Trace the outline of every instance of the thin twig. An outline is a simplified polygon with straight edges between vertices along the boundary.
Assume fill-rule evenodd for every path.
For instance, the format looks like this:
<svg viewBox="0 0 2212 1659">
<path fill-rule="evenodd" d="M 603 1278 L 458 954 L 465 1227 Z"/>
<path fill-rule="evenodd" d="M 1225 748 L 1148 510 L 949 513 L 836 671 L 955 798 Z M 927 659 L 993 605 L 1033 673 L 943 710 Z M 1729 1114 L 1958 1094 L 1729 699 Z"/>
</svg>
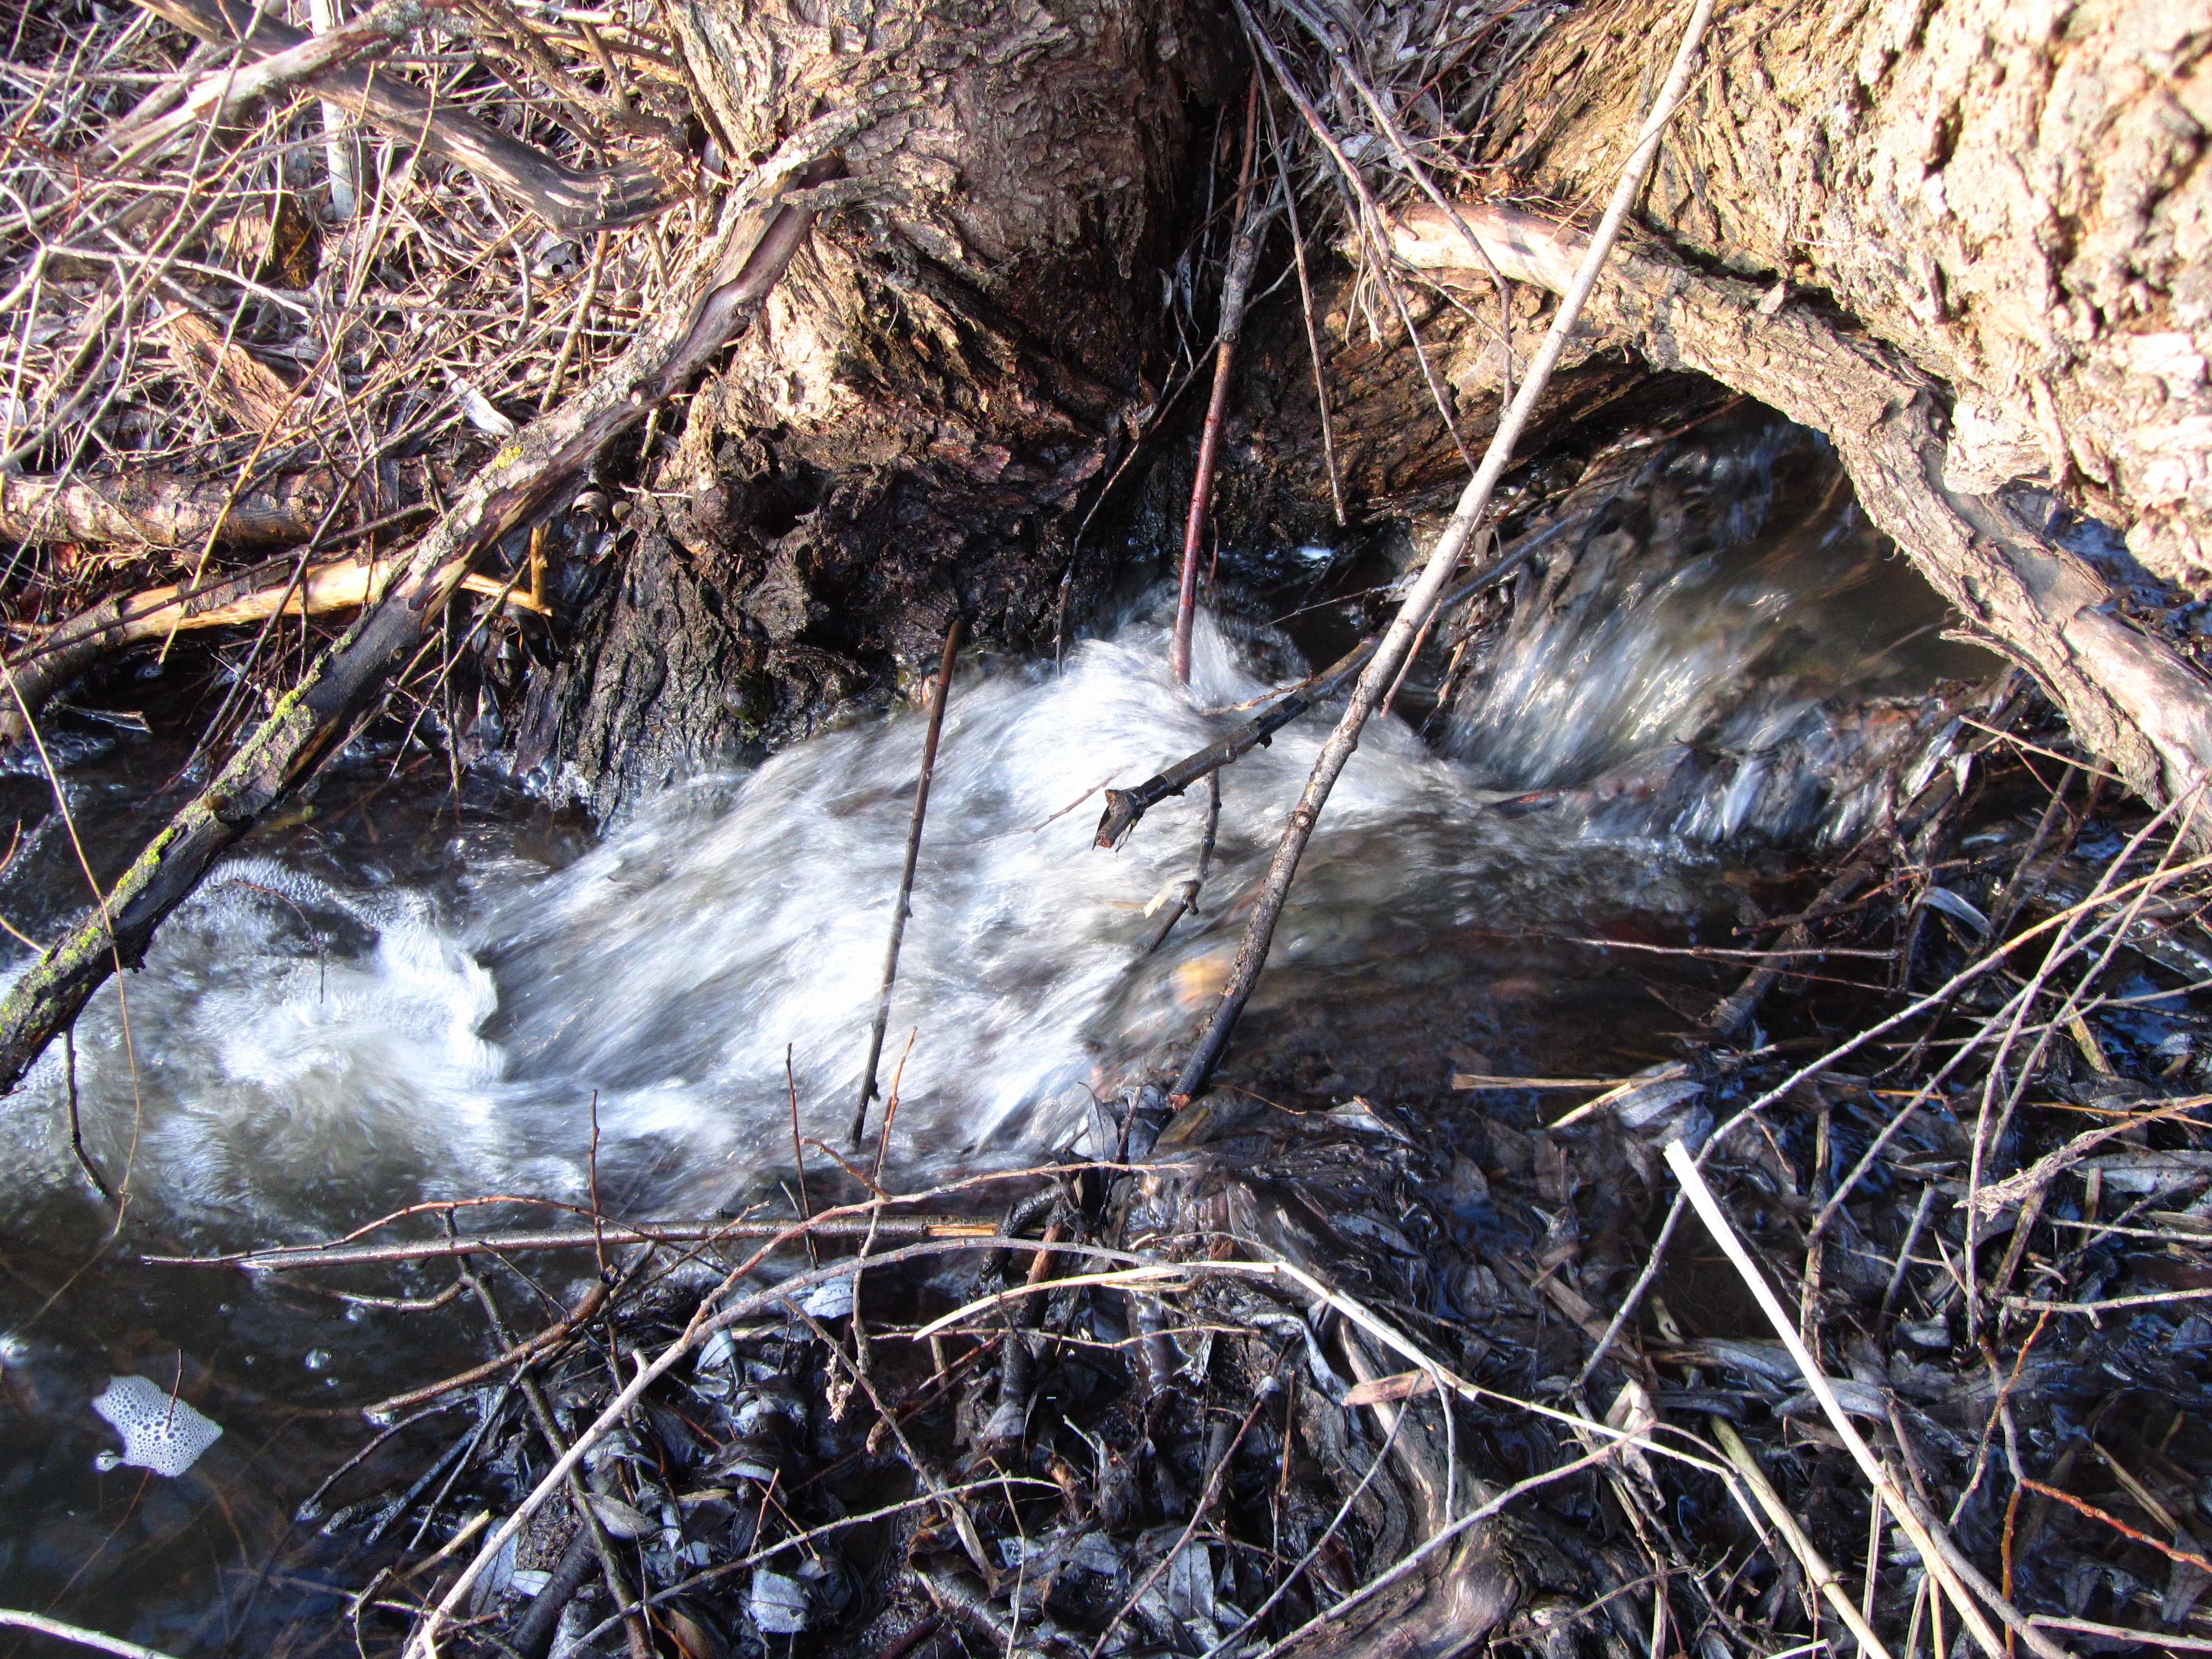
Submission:
<svg viewBox="0 0 2212 1659">
<path fill-rule="evenodd" d="M 27 1611 L 0 1608 L 0 1626 L 20 1628 L 119 1656 L 119 1659 L 169 1659 L 168 1656 L 156 1650 Z"/>
<path fill-rule="evenodd" d="M 1492 495 L 1544 392 L 1656 154 L 1663 129 L 1684 95 L 1714 0 L 1696 0 L 1664 89 L 1640 134 L 1613 197 L 1516 398 L 1502 416 L 1490 447 L 1431 553 L 1427 564 L 1359 678 L 1344 716 L 1321 752 L 1301 799 L 1292 811 L 1253 909 L 1231 975 L 1211 1019 L 1176 1079 L 1175 1095 L 1188 1099 L 1201 1092 L 1218 1062 L 1263 967 L 1298 863 L 1334 782 L 1355 750 L 1363 726 L 1393 680 L 1413 639 L 1427 619 L 1487 509 Z M 1243 0 L 1236 0 L 1249 33 L 1260 33 Z"/>
<path fill-rule="evenodd" d="M 2005 1647 L 1966 1588 L 1972 1579 L 1959 1571 L 1959 1558 L 1944 1529 L 1912 1503 L 1891 1471 L 1874 1455 L 1837 1396 L 1832 1383 L 1804 1345 L 1796 1322 L 1786 1315 L 1718 1203 L 1685 1144 L 1678 1139 L 1668 1143 L 1664 1152 L 1686 1194 L 1788 1349 L 1836 1433 L 1899 1528 L 1906 1533 L 1949 1595 L 1970 1632 L 1990 1659 L 1998 1659 Z M 2042 1659 L 2068 1659 L 2065 1649 L 2028 1627 L 2025 1619 L 1983 1581 L 1983 1597 Z"/>
<path fill-rule="evenodd" d="M 933 690 L 922 759 L 906 843 L 903 864 L 877 1005 L 851 1132 L 851 1147 L 857 1152 L 863 1144 L 868 1105 L 877 1095 L 877 1072 L 888 1023 L 902 938 L 908 915 L 929 793 L 963 619 L 956 616 L 947 629 Z"/>
<path fill-rule="evenodd" d="M 1249 200 L 1255 160 L 1260 81 L 1256 71 L 1249 82 L 1243 158 L 1235 208 L 1236 231 L 1222 283 L 1218 336 L 1210 398 L 1203 425 L 1188 509 L 1179 580 L 1178 600 L 1170 649 L 1170 676 L 1178 686 L 1188 684 L 1200 549 L 1203 543 L 1213 476 L 1232 371 L 1260 246 Z"/>
</svg>

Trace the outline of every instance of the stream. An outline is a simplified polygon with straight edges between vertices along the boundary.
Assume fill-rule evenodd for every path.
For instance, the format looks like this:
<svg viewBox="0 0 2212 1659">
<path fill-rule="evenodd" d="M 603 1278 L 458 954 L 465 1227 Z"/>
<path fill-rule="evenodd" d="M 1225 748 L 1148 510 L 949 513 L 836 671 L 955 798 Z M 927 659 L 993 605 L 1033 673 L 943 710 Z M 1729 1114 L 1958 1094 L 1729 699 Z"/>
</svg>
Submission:
<svg viewBox="0 0 2212 1659">
<path fill-rule="evenodd" d="M 135 1263 L 140 1254 L 216 1251 L 337 1235 L 413 1202 L 502 1194 L 650 1217 L 789 1212 L 793 1133 L 845 1146 L 903 851 L 923 724 L 906 713 L 815 738 L 747 773 L 681 783 L 597 842 L 537 802 L 485 781 L 356 767 L 223 861 L 161 931 L 142 970 L 110 985 L 0 1112 L 9 1178 L 0 1207 L 0 1582 L 5 1598 L 183 1654 L 270 1648 L 283 1621 L 338 1605 L 309 1580 L 250 1590 L 293 1506 L 364 1437 L 345 1408 L 475 1363 L 485 1340 L 471 1310 L 416 1314 L 341 1302 L 294 1282 Z M 1954 723 L 1936 686 L 1989 673 L 1989 659 L 1941 639 L 1942 607 L 1856 513 L 1816 445 L 1771 422 L 1632 455 L 1603 480 L 1601 504 L 1517 575 L 1514 601 L 1462 641 L 1441 637 L 1399 714 L 1373 725 L 1326 810 L 1225 1082 L 1301 1109 L 1364 1095 L 1417 1116 L 1446 1099 L 1453 1071 L 1618 1075 L 1658 1059 L 1686 1022 L 1668 985 L 1710 991 L 1728 975 L 1607 945 L 1732 943 L 1747 872 L 1802 864 L 1877 825 L 1898 782 L 1942 763 Z M 1091 847 L 1103 786 L 1132 784 L 1212 739 L 1322 653 L 1320 635 L 1253 623 L 1293 608 L 1255 577 L 1200 625 L 1190 688 L 1171 685 L 1157 594 L 1052 664 L 973 657 L 951 694 L 883 1064 L 900 1097 L 887 1163 L 901 1182 L 1102 1146 L 1102 1101 L 1187 1036 L 1218 990 L 1279 826 L 1327 732 L 1328 714 L 1291 726 L 1224 774 L 1220 841 L 1200 911 L 1146 951 L 1196 853 L 1201 792 L 1161 805 L 1118 852 Z M 179 796 L 160 740 L 76 720 L 55 758 L 77 839 L 35 768 L 0 777 L 0 818 L 17 818 L 22 844 L 0 878 L 0 914 L 21 937 L 52 939 L 84 902 L 83 864 L 112 870 Z M 226 1432 L 185 1475 L 96 1466 L 118 1437 L 88 1404 L 113 1375 L 178 1391 Z M 130 1200 L 120 1233 L 78 1169 L 67 1128 L 73 1092 L 87 1157 Z M 1268 570 L 1319 573 L 1330 550 L 1270 550 Z M 1534 1097 L 1491 1095 L 1480 1109 L 1534 1119 Z M 1455 650 L 1457 690 L 1426 708 Z M 428 1270 L 400 1277 L 422 1295 L 447 1281 Z"/>
</svg>

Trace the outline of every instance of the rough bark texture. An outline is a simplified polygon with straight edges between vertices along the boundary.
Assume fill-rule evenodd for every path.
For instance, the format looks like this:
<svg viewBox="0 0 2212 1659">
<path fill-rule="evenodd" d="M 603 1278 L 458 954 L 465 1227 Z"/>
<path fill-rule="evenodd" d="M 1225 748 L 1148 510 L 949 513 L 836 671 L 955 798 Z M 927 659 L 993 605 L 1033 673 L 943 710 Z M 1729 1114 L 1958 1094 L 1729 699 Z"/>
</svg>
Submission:
<svg viewBox="0 0 2212 1659">
<path fill-rule="evenodd" d="M 2136 558 L 2158 576 L 2194 592 L 2212 586 L 2212 198 L 2204 143 L 2212 119 L 2212 6 L 2201 0 L 1741 0 L 1717 18 L 1707 69 L 1672 131 L 1643 208 L 1644 222 L 1699 263 L 1762 284 L 1807 289 L 1950 389 L 1946 479 L 1957 492 L 1985 495 L 2012 478 L 2038 481 L 2122 528 Z M 1618 171 L 1679 8 L 1669 0 L 1596 0 L 1562 16 L 1497 96 L 1481 155 L 1521 192 L 1570 205 L 1595 200 Z"/>
<path fill-rule="evenodd" d="M 1657 368 L 1696 369 L 1832 437 L 1869 518 L 1894 538 L 1978 640 L 2014 658 L 2039 678 L 2087 744 L 2116 763 L 2132 787 L 2149 799 L 2176 799 L 2212 770 L 2212 684 L 2153 629 L 2122 618 L 2112 587 L 2087 562 L 2055 543 L 2000 496 L 1962 491 L 1947 459 L 1934 386 L 1888 347 L 1843 331 L 1806 304 L 1765 305 L 1757 287 L 1733 278 L 1705 275 L 1656 247 L 1618 252 L 1593 297 L 1589 316 Z M 1516 280 L 1560 288 L 1580 256 L 1581 234 L 1512 210 L 1468 207 L 1461 216 L 1494 264 Z M 1437 272 L 1455 269 L 1468 282 L 1488 279 L 1443 214 L 1425 208 L 1401 216 L 1396 242 L 1402 255 Z"/>
<path fill-rule="evenodd" d="M 1220 96 L 1233 70 L 1218 42 L 1185 42 L 1173 2 L 836 8 L 684 0 L 666 11 L 729 156 L 765 178 L 835 149 L 849 171 L 844 198 L 731 362 L 695 398 L 679 451 L 665 462 L 611 601 L 586 623 L 573 663 L 533 685 L 517 745 L 524 766 L 565 760 L 568 789 L 603 815 L 669 774 L 727 760 L 764 738 L 803 736 L 862 687 L 861 659 L 900 669 L 925 663 L 956 609 L 988 636 L 1032 644 L 1055 599 L 1051 515 L 1100 471 L 1123 411 L 1143 403 L 1135 371 L 1145 322 L 1128 280 L 1150 247 L 1187 138 L 1186 100 Z"/>
<path fill-rule="evenodd" d="M 1062 577 L 1071 570 L 1077 620 L 1133 541 L 1169 545 L 1188 492 L 1187 447 L 1165 422 L 1079 548 L 1076 531 L 1163 395 L 1159 279 L 1204 192 L 1205 132 L 1246 72 L 1232 25 L 1171 0 L 841 10 L 820 27 L 788 6 L 691 0 L 671 9 L 690 67 L 732 146 L 765 177 L 835 144 L 851 176 L 757 328 L 692 403 L 684 432 L 633 520 L 638 538 L 568 661 L 538 676 L 517 730 L 516 761 L 561 773 L 556 788 L 605 817 L 662 780 L 806 735 L 923 675 L 955 611 L 981 641 L 1049 651 L 1066 617 Z M 1254 319 L 1225 444 L 1214 516 L 1223 538 L 1312 542 L 1333 531 L 1309 353 L 1294 293 Z M 1401 335 L 1371 339 L 1348 325 L 1328 333 L 1346 488 L 1372 511 L 1419 507 L 1462 465 Z M 1423 331 L 1439 374 L 1458 364 L 1457 417 L 1470 443 L 1486 433 L 1498 401 L 1466 317 L 1442 309 Z M 1553 419 L 1588 409 L 1639 374 L 1620 355 L 1562 386 Z"/>
</svg>

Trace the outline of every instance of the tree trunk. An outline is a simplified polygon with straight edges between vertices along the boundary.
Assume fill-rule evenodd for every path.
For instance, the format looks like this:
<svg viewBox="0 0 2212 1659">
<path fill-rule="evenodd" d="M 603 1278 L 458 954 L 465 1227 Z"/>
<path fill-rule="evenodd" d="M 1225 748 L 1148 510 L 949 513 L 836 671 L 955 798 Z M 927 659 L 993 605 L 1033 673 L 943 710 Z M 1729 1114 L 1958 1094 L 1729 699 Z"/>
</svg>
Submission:
<svg viewBox="0 0 2212 1659">
<path fill-rule="evenodd" d="M 2128 549 L 2159 579 L 2194 592 L 2212 581 L 2212 416 L 2205 364 L 2212 348 L 2212 206 L 2203 141 L 2212 118 L 2212 6 L 2201 0 L 2018 4 L 2010 0 L 1740 0 L 1717 17 L 1708 69 L 1668 136 L 1643 208 L 1644 225 L 1700 264 L 1770 287 L 1782 282 L 1892 348 L 1951 396 L 1944 481 L 1955 491 L 1984 495 L 2015 479 L 2040 483 L 2124 532 Z M 1502 167 L 1516 190 L 1571 206 L 1598 197 L 1624 160 L 1654 56 L 1662 56 L 1677 9 L 1667 0 L 1597 0 L 1562 16 L 1498 94 L 1476 161 Z"/>
<path fill-rule="evenodd" d="M 2147 797 L 2176 798 L 2212 769 L 2212 689 L 2174 610 L 2212 580 L 2212 415 L 2203 355 L 2212 349 L 2212 198 L 2203 166 L 2203 119 L 2212 118 L 2212 8 L 2201 0 L 2152 8 L 2106 0 L 2068 8 L 1833 0 L 1807 9 L 1754 0 L 1723 15 L 1708 69 L 1662 148 L 1642 216 L 1656 243 L 1616 263 L 1599 315 L 1656 366 L 1697 368 L 1830 434 L 1870 514 L 1896 538 L 1976 635 L 2030 668 L 2090 744 Z M 1659 0 L 1599 0 L 1561 19 L 1501 87 L 1476 156 L 1507 194 L 1574 207 L 1605 188 L 1625 155 L 1672 9 Z M 2121 532 L 2128 551 L 2051 514 L 2052 496 Z M 1432 222 L 1424 241 L 1435 251 L 1449 241 Z"/>
<path fill-rule="evenodd" d="M 604 816 L 665 777 L 794 738 L 919 677 L 956 610 L 988 641 L 1051 648 L 1127 550 L 1158 541 L 1188 483 L 1187 410 L 1159 421 L 1165 326 L 1155 295 L 1204 205 L 1218 111 L 1250 64 L 1232 19 L 1174 0 L 815 14 L 794 0 L 760 8 L 689 0 L 669 14 L 728 149 L 767 177 L 834 144 L 854 175 L 763 321 L 702 392 L 633 522 L 639 538 L 568 664 L 538 676 L 519 731 L 518 754 Z M 2212 690 L 2168 611 L 2177 595 L 2120 556 L 2092 563 L 2050 534 L 2046 495 L 2107 520 L 2154 576 L 2186 590 L 2212 573 L 2204 352 L 2212 351 L 2212 220 L 2197 160 L 2205 0 L 2148 15 L 2109 0 L 2068 12 L 1756 0 L 1723 14 L 1703 76 L 1669 135 L 1643 210 L 1646 258 L 1751 321 L 1752 357 L 1691 349 L 1620 290 L 1552 399 L 1544 426 L 1557 432 L 1656 369 L 1695 368 L 1830 432 L 1872 509 L 1980 636 L 2033 669 L 2094 746 L 2148 795 L 2178 793 L 2212 761 Z M 1480 281 L 1456 305 L 1414 307 L 1427 373 L 1383 307 L 1355 304 L 1340 262 L 1317 283 L 1337 447 L 1353 517 L 1371 522 L 1432 508 L 1463 467 L 1430 392 L 1432 377 L 1467 446 L 1487 436 L 1504 390 L 1497 301 Z M 1595 0 L 1553 19 L 1493 93 L 1474 175 L 1574 212 L 1610 184 L 1679 20 L 1666 0 Z M 1296 289 L 1285 289 L 1252 318 L 1213 513 L 1223 542 L 1334 539 L 1318 407 Z M 1513 288 L 1515 356 L 1534 343 L 1550 305 L 1539 286 Z M 1098 511 L 1136 436 L 1141 453 Z"/>
</svg>

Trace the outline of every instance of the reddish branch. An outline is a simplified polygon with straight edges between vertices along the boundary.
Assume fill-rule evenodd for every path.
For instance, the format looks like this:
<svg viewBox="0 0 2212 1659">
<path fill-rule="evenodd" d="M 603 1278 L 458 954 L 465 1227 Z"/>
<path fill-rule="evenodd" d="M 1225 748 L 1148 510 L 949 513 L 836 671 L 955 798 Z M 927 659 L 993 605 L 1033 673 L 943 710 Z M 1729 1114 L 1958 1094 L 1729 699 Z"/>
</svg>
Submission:
<svg viewBox="0 0 2212 1659">
<path fill-rule="evenodd" d="M 2184 1563 L 2208 1573 L 2212 1573 L 2212 1559 L 2172 1546 L 2132 1526 L 2104 1510 L 2055 1486 L 2023 1476 L 2019 1483 L 2020 1486 L 2063 1504 L 2087 1517 L 2104 1523 L 2132 1540 L 2149 1547 L 2177 1562 Z"/>
<path fill-rule="evenodd" d="M 1243 160 L 1236 205 L 1237 230 L 1223 280 L 1218 338 L 1210 400 L 1203 428 L 1186 528 L 1170 664 L 1172 676 L 1177 685 L 1188 684 L 1199 557 L 1210 504 L 1211 490 L 1231 379 L 1259 249 L 1258 222 L 1250 210 L 1250 191 L 1255 160 L 1259 85 L 1255 76 L 1248 95 Z"/>
</svg>

